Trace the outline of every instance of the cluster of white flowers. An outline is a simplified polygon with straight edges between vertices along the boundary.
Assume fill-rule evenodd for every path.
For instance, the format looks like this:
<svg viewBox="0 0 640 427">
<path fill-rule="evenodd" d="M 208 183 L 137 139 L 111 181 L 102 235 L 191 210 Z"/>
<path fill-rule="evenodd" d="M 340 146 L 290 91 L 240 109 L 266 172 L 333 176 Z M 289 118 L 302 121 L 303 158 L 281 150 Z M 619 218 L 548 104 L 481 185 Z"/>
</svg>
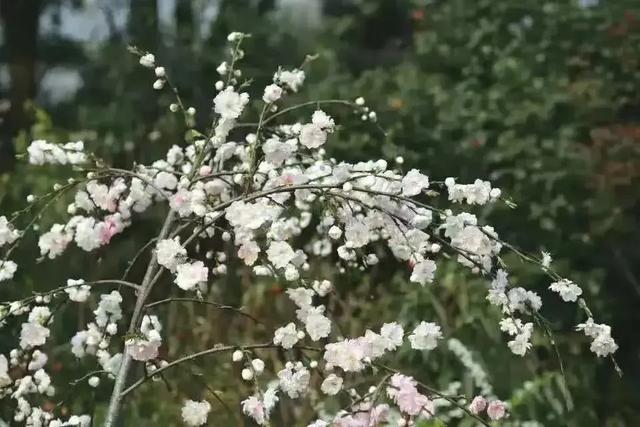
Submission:
<svg viewBox="0 0 640 427">
<path fill-rule="evenodd" d="M 93 354 L 102 370 L 113 375 L 118 371 L 122 358 L 122 353 L 110 354 L 109 349 L 111 338 L 117 334 L 118 330 L 117 322 L 122 319 L 122 296 L 117 290 L 110 293 L 100 295 L 98 306 L 94 311 L 95 318 L 93 322 L 88 323 L 86 329 L 77 332 L 71 339 L 71 352 L 80 359 Z M 88 296 L 89 290 L 82 280 L 68 282 L 65 292 L 69 293 L 69 298 L 75 297 L 79 302 L 84 302 Z"/>
<path fill-rule="evenodd" d="M 139 257 L 150 256 L 142 284 L 119 279 L 91 282 L 69 279 L 65 287 L 0 306 L 0 326 L 7 327 L 6 317 L 27 316 L 8 358 L 0 354 L 0 399 L 12 399 L 15 419 L 28 425 L 90 425 L 88 416 L 76 415 L 63 422 L 24 397 L 31 394 L 52 395 L 56 390 L 45 369 L 49 360 L 45 350 L 58 301 L 63 298 L 92 307 L 95 318 L 71 338 L 71 351 L 78 359 L 91 355 L 108 381 L 116 377 L 113 394 L 121 397 L 132 360 L 143 362 L 147 372 L 127 392 L 190 357 L 170 363 L 158 358 L 163 341 L 162 315 L 149 312 L 154 306 L 179 300 L 204 304 L 231 268 L 244 268 L 258 280 L 271 280 L 287 288 L 285 292 L 295 309 L 295 319 L 273 325 L 273 341 L 252 346 L 238 343 L 213 348 L 209 353 L 233 350 L 232 361 L 243 364 L 239 377 L 256 388 L 241 403 L 242 412 L 260 425 L 267 425 L 279 397 L 316 399 L 349 393 L 354 406 L 331 414 L 323 413 L 310 426 L 372 426 L 397 420 L 412 426 L 420 419 L 433 417 L 444 404 L 414 378 L 391 370 L 385 380 L 363 394 L 357 390 L 361 384 L 378 382 L 377 369 L 387 369 L 380 359 L 399 349 L 405 341 L 405 330 L 399 322 L 384 323 L 378 333 L 366 328 L 354 337 L 337 330 L 334 308 L 339 301 L 338 279 L 319 278 L 315 262 L 332 263 L 339 274 L 351 269 L 365 271 L 387 254 L 412 267 L 408 280 L 423 286 L 436 282 L 439 257 L 455 260 L 464 268 L 491 281 L 486 299 L 504 314 L 499 327 L 509 336 L 508 347 L 514 354 L 523 355 L 531 348 L 534 323 L 529 321 L 541 308 L 542 298 L 528 289 L 510 285 L 506 265 L 500 257 L 505 246 L 492 226 L 482 224 L 466 205 L 483 205 L 500 200 L 501 191 L 484 180 L 462 185 L 451 178 L 439 183 L 416 169 L 402 172 L 403 158 L 397 158 L 394 167 L 384 160 L 350 163 L 330 159 L 323 148 L 337 128 L 336 121 L 319 102 L 300 123 L 281 124 L 286 112 L 313 104 L 302 104 L 278 111 L 279 105 L 290 93 L 300 91 L 306 76 L 302 70 L 278 70 L 263 91 L 258 124 L 244 135 L 237 123 L 250 101 L 238 64 L 242 57 L 241 44 L 246 34 L 229 34 L 233 57 L 217 66 L 221 79 L 215 85 L 213 130 L 207 135 L 194 130 L 186 147 L 172 145 L 163 158 L 148 165 L 137 164 L 132 170 L 112 169 L 99 163 L 81 179 L 70 179 L 65 187 L 57 184 L 50 195 L 63 197 L 63 189 L 76 191 L 67 209 L 69 219 L 53 225 L 39 236 L 40 256 L 52 259 L 61 256 L 73 241 L 86 252 L 105 247 L 136 222 L 136 216 L 155 204 L 167 203 L 169 211 L 159 236 L 140 249 Z M 478 396 L 473 402 L 450 400 L 446 403 L 497 420 L 506 417 L 506 404 L 494 398 L 485 372 L 458 339 L 450 338 L 447 346 L 460 360 L 489 402 Z M 35 140 L 28 149 L 30 164 L 77 164 L 91 161 L 81 142 L 58 145 Z M 591 350 L 601 357 L 613 354 L 617 348 L 609 327 L 589 320 L 577 327 L 592 339 Z M 412 350 L 433 351 L 443 337 L 440 326 L 427 321 L 418 323 L 407 337 Z M 189 426 L 205 425 L 211 406 L 208 402 L 187 400 L 182 408 L 182 420 Z M 171 292 L 189 296 L 166 299 L 150 305 L 148 299 L 165 272 L 176 286 Z M 15 244 L 26 230 L 19 231 L 5 216 L 0 216 L 0 249 Z M 165 68 L 157 65 L 153 53 L 141 54 L 140 65 L 154 70 L 156 89 L 161 90 L 169 82 Z M 549 286 L 565 301 L 575 302 L 583 291 L 572 282 L 562 278 Z M 364 120 L 376 121 L 376 115 L 359 97 L 353 102 L 342 101 Z M 12 279 L 18 266 L 8 259 L 11 247 L 0 261 L 0 281 Z M 188 127 L 195 126 L 195 110 L 178 100 L 168 108 L 172 112 L 183 110 Z M 90 297 L 97 285 L 119 285 L 118 289 Z M 121 328 L 125 304 L 135 306 L 126 328 Z M 550 257 L 543 257 L 540 269 L 551 277 Z M 109 417 L 118 415 L 119 398 L 111 401 Z M 87 385 L 97 387 L 102 379 L 88 374 Z M 317 351 L 318 360 L 308 360 L 304 351 Z M 267 358 L 253 352 L 270 351 L 279 356 Z M 8 375 L 13 366 L 20 366 L 20 374 Z M 265 391 L 260 383 L 272 375 Z M 124 291 L 132 290 L 134 301 Z M 38 203 L 35 195 L 27 202 Z"/>
<path fill-rule="evenodd" d="M 530 342 L 533 331 L 533 322 L 523 323 L 520 319 L 514 318 L 503 318 L 500 323 L 501 330 L 514 337 L 515 338 L 507 343 L 513 353 L 520 356 L 524 356 L 531 347 L 531 342 Z"/>
<path fill-rule="evenodd" d="M 567 279 L 560 279 L 562 280 L 552 283 L 548 288 L 559 294 L 563 301 L 568 302 L 576 302 L 579 296 L 582 295 L 582 289 L 577 285 L 571 281 Z"/>
<path fill-rule="evenodd" d="M 72 165 L 85 163 L 88 160 L 84 151 L 84 145 L 83 141 L 71 142 L 61 145 L 53 144 L 43 140 L 36 140 L 31 143 L 27 149 L 29 156 L 29 163 L 36 165 L 53 164 L 58 164 L 63 165 L 70 164 Z"/>
<path fill-rule="evenodd" d="M 147 68 L 154 68 L 155 66 L 155 57 L 154 55 L 150 53 L 146 53 L 140 57 L 139 63 L 143 66 Z"/>
<path fill-rule="evenodd" d="M 47 256 L 51 259 L 55 258 L 62 254 L 69 244 L 73 239 L 73 232 L 67 228 L 64 224 L 54 224 L 50 230 L 40 236 L 38 243 L 42 256 Z"/>
<path fill-rule="evenodd" d="M 428 176 L 424 175 L 416 169 L 411 169 L 402 179 L 402 192 L 403 196 L 416 196 L 420 194 L 423 190 L 429 188 L 429 180 Z"/>
<path fill-rule="evenodd" d="M 298 288 L 292 288 L 286 291 L 291 300 L 295 303 L 298 308 L 296 312 L 297 317 L 305 326 L 307 332 L 312 341 L 317 341 L 328 336 L 331 331 L 331 321 L 323 314 L 325 310 L 324 304 L 314 307 L 311 300 L 316 293 L 316 290 L 300 287 Z"/>
<path fill-rule="evenodd" d="M 281 86 L 285 86 L 293 92 L 297 92 L 303 84 L 305 79 L 305 75 L 304 71 L 297 69 L 292 70 L 280 70 L 276 72 L 273 78 L 274 82 L 275 82 Z"/>
<path fill-rule="evenodd" d="M 30 313 L 29 321 L 22 324 L 20 336 L 20 347 L 24 350 L 28 350 L 45 344 L 50 335 L 50 330 L 46 325 L 48 324 L 50 315 L 46 316 L 32 316 Z M 37 313 L 38 310 L 49 310 L 45 307 L 37 306 L 33 308 L 32 313 Z"/>
<path fill-rule="evenodd" d="M 307 391 L 310 379 L 310 371 L 300 362 L 295 363 L 287 362 L 286 367 L 277 373 L 280 389 L 284 392 L 291 398 L 298 398 L 303 396 Z"/>
<path fill-rule="evenodd" d="M 464 202 L 471 204 L 483 205 L 500 197 L 501 193 L 500 189 L 492 187 L 490 182 L 478 179 L 472 184 L 460 184 L 456 183 L 454 178 L 450 177 L 445 180 L 445 183 L 449 196 L 449 200 L 457 202 Z"/>
<path fill-rule="evenodd" d="M 346 372 L 360 372 L 371 362 L 383 356 L 386 352 L 395 350 L 402 345 L 404 333 L 403 328 L 395 322 L 382 325 L 379 334 L 369 330 L 366 331 L 365 335 L 354 339 L 347 339 L 326 345 L 323 357 L 327 364 L 327 368 L 339 367 Z"/>
<path fill-rule="evenodd" d="M 69 425 L 89 427 L 92 418 L 87 415 L 73 415 L 65 421 L 56 417 L 50 408 L 40 407 L 33 403 L 35 396 L 39 395 L 51 398 L 56 395 L 56 389 L 49 374 L 45 368 L 49 358 L 43 349 L 50 337 L 51 333 L 49 326 L 54 320 L 53 313 L 47 304 L 51 302 L 51 296 L 39 296 L 33 300 L 37 303 L 31 307 L 20 304 L 12 304 L 2 316 L 27 316 L 27 320 L 20 325 L 19 346 L 9 352 L 9 359 L 0 353 L 0 398 L 9 397 L 15 400 L 16 404 L 13 419 L 16 423 L 32 426 L 40 426 L 59 427 Z M 12 369 L 22 372 L 22 376 L 15 377 L 8 372 Z"/>
<path fill-rule="evenodd" d="M 85 284 L 85 280 L 81 279 L 76 280 L 72 279 L 67 279 L 67 285 L 64 290 L 68 294 L 69 300 L 80 303 L 86 302 L 90 295 L 91 286 Z"/>
<path fill-rule="evenodd" d="M 54 224 L 49 231 L 40 236 L 38 244 L 42 255 L 52 259 L 61 255 L 67 248 L 71 241 L 75 241 L 79 248 L 89 252 L 110 243 L 111 239 L 130 225 L 131 207 L 134 203 L 129 199 L 122 200 L 123 193 L 128 189 L 123 180 L 115 180 L 110 187 L 92 181 L 87 184 L 85 189 L 77 192 L 73 203 L 68 206 L 69 213 L 76 213 L 79 209 L 91 213 L 97 209 L 108 212 L 101 220 L 89 216 L 75 215 L 65 224 Z"/>
<path fill-rule="evenodd" d="M 586 322 L 577 325 L 577 330 L 583 331 L 585 335 L 591 338 L 592 342 L 590 348 L 598 357 L 604 357 L 612 354 L 619 348 L 611 336 L 611 328 L 607 325 L 595 323 L 593 319 L 589 318 Z"/>
<path fill-rule="evenodd" d="M 502 312 L 508 316 L 503 318 L 500 323 L 501 330 L 515 338 L 507 343 L 513 353 L 520 356 L 524 356 L 531 347 L 531 339 L 533 331 L 533 324 L 530 322 L 525 323 L 521 319 L 516 317 L 516 313 L 526 314 L 531 312 L 535 313 L 541 308 L 542 302 L 541 298 L 535 293 L 520 287 L 509 287 L 508 275 L 505 270 L 499 269 L 496 274 L 495 279 L 491 282 L 491 287 L 487 296 L 487 300 L 492 304 L 502 308 Z"/>
<path fill-rule="evenodd" d="M 7 220 L 6 216 L 0 216 L 0 248 L 6 245 L 11 245 L 18 239 L 20 235 L 19 231 L 15 229 L 13 225 Z M 17 264 L 13 261 L 5 259 L 0 259 L 0 282 L 12 279 L 17 269 Z"/>
</svg>

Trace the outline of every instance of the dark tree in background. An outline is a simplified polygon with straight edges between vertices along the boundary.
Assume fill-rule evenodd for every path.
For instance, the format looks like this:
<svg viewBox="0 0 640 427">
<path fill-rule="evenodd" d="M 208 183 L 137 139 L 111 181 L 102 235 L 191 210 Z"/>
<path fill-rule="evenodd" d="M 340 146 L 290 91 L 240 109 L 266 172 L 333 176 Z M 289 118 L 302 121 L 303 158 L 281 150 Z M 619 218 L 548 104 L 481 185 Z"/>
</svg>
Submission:
<svg viewBox="0 0 640 427">
<path fill-rule="evenodd" d="M 38 27 L 38 20 L 42 5 L 41 0 L 0 0 L 0 14 L 2 21 L 4 44 L 2 52 L 3 59 L 8 65 L 10 80 L 10 84 L 8 100 L 10 104 L 8 109 L 0 111 L 1 124 L 0 139 L 0 172 L 12 169 L 14 164 L 14 152 L 13 139 L 20 130 L 27 129 L 31 123 L 26 103 L 36 95 L 36 70 Z"/>
</svg>

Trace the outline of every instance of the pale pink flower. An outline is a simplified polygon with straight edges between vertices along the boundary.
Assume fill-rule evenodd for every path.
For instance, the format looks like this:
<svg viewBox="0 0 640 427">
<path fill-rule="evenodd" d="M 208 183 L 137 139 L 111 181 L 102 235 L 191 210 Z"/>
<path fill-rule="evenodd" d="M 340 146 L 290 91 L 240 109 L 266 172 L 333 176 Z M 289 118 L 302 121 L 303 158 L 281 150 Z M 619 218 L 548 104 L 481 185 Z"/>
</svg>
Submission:
<svg viewBox="0 0 640 427">
<path fill-rule="evenodd" d="M 476 396 L 471 403 L 468 408 L 470 412 L 476 415 L 477 415 L 486 409 L 487 403 L 486 399 L 484 397 L 480 396 Z"/>
<path fill-rule="evenodd" d="M 499 420 L 505 417 L 506 413 L 506 408 L 504 402 L 499 400 L 495 400 L 490 402 L 487 408 L 487 413 L 490 419 L 495 420 Z"/>
<path fill-rule="evenodd" d="M 244 414 L 254 419 L 257 424 L 261 425 L 265 424 L 267 419 L 267 415 L 265 407 L 263 402 L 255 396 L 252 396 L 241 402 L 242 406 L 242 410 Z"/>
</svg>

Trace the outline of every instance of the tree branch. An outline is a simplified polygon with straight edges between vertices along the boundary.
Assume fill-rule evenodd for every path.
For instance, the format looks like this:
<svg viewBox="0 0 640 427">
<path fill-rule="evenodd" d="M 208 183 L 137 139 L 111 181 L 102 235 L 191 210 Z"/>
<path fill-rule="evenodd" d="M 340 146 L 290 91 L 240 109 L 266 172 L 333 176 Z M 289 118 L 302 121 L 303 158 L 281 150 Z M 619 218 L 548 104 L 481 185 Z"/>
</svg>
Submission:
<svg viewBox="0 0 640 427">
<path fill-rule="evenodd" d="M 166 370 L 181 364 L 207 355 L 238 350 L 249 350 L 275 348 L 280 347 L 272 343 L 262 343 L 264 344 L 240 345 L 218 346 L 185 356 L 175 360 L 159 368 L 153 372 L 151 376 L 146 376 L 138 380 L 126 389 L 120 393 L 120 398 L 123 398 L 148 380 L 154 376 L 163 372 Z M 306 346 L 294 346 L 292 348 L 319 352 L 323 350 L 318 348 Z"/>
<path fill-rule="evenodd" d="M 216 302 L 210 301 L 194 298 L 175 298 L 168 298 L 156 301 L 152 303 L 145 305 L 145 311 L 152 308 L 160 305 L 167 304 L 173 302 L 191 302 L 213 306 L 221 310 L 226 310 L 235 312 L 252 320 L 257 323 L 264 323 L 251 315 L 252 314 L 247 313 L 236 307 L 221 304 Z"/>
</svg>

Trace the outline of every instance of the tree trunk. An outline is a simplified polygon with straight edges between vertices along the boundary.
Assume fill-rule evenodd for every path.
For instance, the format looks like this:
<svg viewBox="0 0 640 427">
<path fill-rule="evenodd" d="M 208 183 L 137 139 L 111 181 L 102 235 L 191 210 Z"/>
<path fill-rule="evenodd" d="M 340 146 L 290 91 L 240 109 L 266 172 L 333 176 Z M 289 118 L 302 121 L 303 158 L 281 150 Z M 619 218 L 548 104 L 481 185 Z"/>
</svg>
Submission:
<svg viewBox="0 0 640 427">
<path fill-rule="evenodd" d="M 1 121 L 0 128 L 0 172 L 11 170 L 15 162 L 15 153 L 13 140 L 20 130 L 28 129 L 31 123 L 31 117 L 27 110 L 27 102 L 33 99 L 36 94 L 36 66 L 38 27 L 39 16 L 41 11 L 41 0 L 0 0 L 0 17 L 3 23 L 6 58 L 9 69 L 10 82 L 9 95 L 10 107 L 6 113 L 0 112 Z"/>
</svg>

